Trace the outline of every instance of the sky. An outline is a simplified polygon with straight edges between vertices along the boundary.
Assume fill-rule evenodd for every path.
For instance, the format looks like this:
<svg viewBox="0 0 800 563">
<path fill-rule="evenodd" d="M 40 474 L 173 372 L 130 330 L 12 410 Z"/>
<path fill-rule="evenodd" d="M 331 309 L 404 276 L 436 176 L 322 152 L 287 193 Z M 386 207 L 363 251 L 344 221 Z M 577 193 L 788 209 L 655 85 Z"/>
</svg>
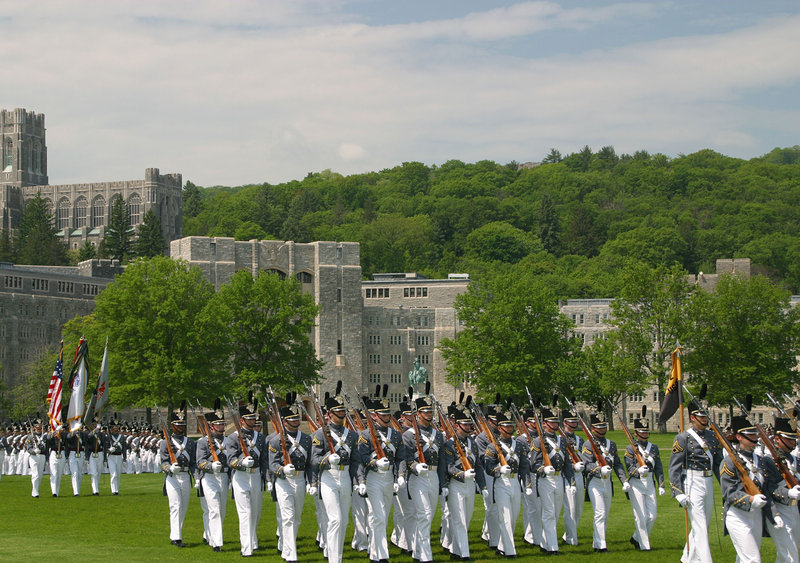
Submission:
<svg viewBox="0 0 800 563">
<path fill-rule="evenodd" d="M 49 182 L 53 184 L 143 179 L 145 167 L 178 174 L 200 186 L 282 183 L 328 169 L 345 175 L 387 169 L 414 160 L 433 166 L 454 159 L 470 162 L 488 159 L 499 163 L 540 161 L 553 147 L 565 154 L 612 145 L 618 154 L 644 150 L 672 157 L 708 148 L 732 157 L 750 158 L 800 143 L 800 3 L 795 0 L 651 1 L 315 0 L 191 0 L 149 1 L 0 0 L 1 109 L 25 108 L 46 115 Z"/>
</svg>

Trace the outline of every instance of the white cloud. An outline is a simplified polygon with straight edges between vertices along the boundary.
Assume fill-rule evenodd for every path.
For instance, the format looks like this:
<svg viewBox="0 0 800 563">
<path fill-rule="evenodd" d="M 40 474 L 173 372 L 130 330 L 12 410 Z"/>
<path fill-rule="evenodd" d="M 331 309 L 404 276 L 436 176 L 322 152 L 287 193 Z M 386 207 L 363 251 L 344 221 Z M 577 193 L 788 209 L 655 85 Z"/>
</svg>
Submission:
<svg viewBox="0 0 800 563">
<path fill-rule="evenodd" d="M 366 155 L 366 151 L 362 146 L 353 143 L 345 142 L 340 145 L 339 150 L 339 156 L 346 161 L 354 161 L 361 160 Z"/>
</svg>

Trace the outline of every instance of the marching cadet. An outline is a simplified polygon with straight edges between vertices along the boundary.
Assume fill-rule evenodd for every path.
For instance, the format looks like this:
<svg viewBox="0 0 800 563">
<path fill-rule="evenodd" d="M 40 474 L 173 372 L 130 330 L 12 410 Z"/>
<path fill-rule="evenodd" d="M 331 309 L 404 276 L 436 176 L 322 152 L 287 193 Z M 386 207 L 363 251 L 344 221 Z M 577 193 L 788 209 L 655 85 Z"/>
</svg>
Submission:
<svg viewBox="0 0 800 563">
<path fill-rule="evenodd" d="M 100 426 L 96 418 L 93 422 L 94 427 L 91 432 L 86 433 L 85 451 L 87 467 L 87 472 L 90 477 L 93 496 L 99 496 L 99 482 L 105 455 Z"/>
<path fill-rule="evenodd" d="M 65 447 L 67 454 L 67 462 L 70 468 L 72 488 L 74 496 L 80 496 L 81 485 L 86 463 L 85 454 L 85 444 L 88 438 L 88 433 L 83 430 L 82 424 L 78 421 L 78 426 L 73 430 L 67 433 L 65 441 Z"/>
<path fill-rule="evenodd" d="M 355 495 L 352 495 L 351 510 L 352 519 L 354 526 L 354 531 L 351 543 L 351 548 L 356 551 L 367 552 L 369 547 L 368 541 L 367 518 L 367 504 L 366 499 L 367 495 L 366 486 L 364 479 L 365 475 L 363 471 L 359 473 L 357 482 L 354 489 Z M 348 422 L 353 424 L 350 430 L 358 432 L 359 439 L 366 430 L 365 425 L 365 420 L 361 415 L 357 409 L 353 409 L 352 414 Z"/>
<path fill-rule="evenodd" d="M 171 433 L 169 441 L 165 439 L 161 441 L 159 451 L 160 466 L 165 476 L 164 493 L 168 498 L 170 517 L 170 536 L 171 544 L 180 547 L 185 547 L 182 537 L 182 528 L 188 508 L 191 489 L 191 474 L 196 470 L 196 443 L 186 436 L 186 423 L 184 410 L 180 410 L 169 414 Z M 125 442 L 123 433 L 121 441 Z M 171 454 L 175 459 L 173 463 Z"/>
<path fill-rule="evenodd" d="M 7 439 L 7 432 L 6 428 L 4 424 L 0 423 L 0 481 L 2 478 L 2 476 L 5 472 L 6 450 L 8 446 Z"/>
<path fill-rule="evenodd" d="M 357 434 L 344 427 L 346 408 L 340 394 L 340 381 L 336 393 L 326 398 L 325 403 L 329 423 L 324 427 L 319 428 L 312 436 L 312 485 L 318 488 L 326 516 L 326 536 L 324 540 L 324 551 L 329 563 L 340 563 L 342 559 L 343 547 L 349 516 L 353 484 L 359 480 L 357 474 L 360 461 L 357 445 L 358 438 Z M 360 483 L 358 489 L 362 488 Z"/>
<path fill-rule="evenodd" d="M 52 422 L 57 425 L 53 430 L 46 435 L 46 444 L 49 455 L 49 466 L 51 491 L 54 498 L 59 496 L 62 477 L 66 466 L 66 457 L 64 449 L 63 428 L 63 413 L 62 420 Z"/>
<path fill-rule="evenodd" d="M 128 450 L 124 434 L 120 433 L 120 423 L 115 417 L 110 423 L 109 431 L 104 436 L 105 442 L 104 446 L 110 478 L 110 488 L 113 495 L 119 495 L 120 485 L 120 480 Z"/>
<path fill-rule="evenodd" d="M 38 416 L 33 422 L 33 426 L 30 435 L 26 437 L 25 447 L 29 454 L 29 461 L 32 489 L 32 498 L 39 498 L 39 491 L 40 485 L 44 471 L 47 451 L 46 442 L 46 436 L 42 431 L 42 420 Z"/>
<path fill-rule="evenodd" d="M 522 495 L 523 541 L 533 546 L 541 546 L 543 541 L 542 536 L 542 529 L 541 508 L 540 499 L 538 491 L 537 474 L 531 470 L 530 483 L 531 493 Z M 530 444 L 528 438 L 528 434 L 532 437 L 536 434 L 535 415 L 533 408 L 529 407 L 524 410 L 524 422 L 527 433 L 523 433 L 517 437 L 517 440 L 523 442 L 530 455 Z"/>
<path fill-rule="evenodd" d="M 29 454 L 26 448 L 26 443 L 30 428 L 28 424 L 24 424 L 19 426 L 19 433 L 16 440 L 17 456 L 17 467 L 16 474 L 21 475 L 30 475 Z"/>
<path fill-rule="evenodd" d="M 432 521 L 436 512 L 439 494 L 447 495 L 444 489 L 446 467 L 442 458 L 444 441 L 442 434 L 432 427 L 433 413 L 433 403 L 429 396 L 417 398 L 415 402 L 417 415 L 415 428 L 408 429 L 403 436 L 403 442 L 406 454 L 406 464 L 411 473 L 408 479 L 408 490 L 414 506 L 414 529 L 411 542 L 412 557 L 421 562 L 428 562 L 433 560 L 430 537 Z"/>
<path fill-rule="evenodd" d="M 205 529 L 204 537 L 214 552 L 220 552 L 223 544 L 223 524 L 225 519 L 229 486 L 229 468 L 224 448 L 225 419 L 218 398 L 214 410 L 203 415 L 207 424 L 209 436 L 203 435 L 197 442 L 196 448 L 197 470 L 197 478 L 200 482 L 202 491 L 201 504 L 203 508 Z M 144 445 L 140 442 L 140 448 L 144 451 Z"/>
<path fill-rule="evenodd" d="M 677 435 L 673 444 L 669 467 L 669 476 L 672 494 L 678 503 L 688 510 L 691 526 L 691 531 L 681 561 L 709 563 L 712 561 L 708 536 L 708 526 L 713 514 L 714 498 L 713 475 L 719 480 L 720 464 L 723 458 L 721 446 L 715 435 L 708 429 L 708 413 L 697 400 L 692 400 L 687 407 L 691 426 L 688 430 Z"/>
<path fill-rule="evenodd" d="M 368 409 L 368 415 L 372 421 L 372 430 L 368 425 L 358 441 L 359 455 L 362 462 L 359 466 L 359 481 L 366 484 L 369 532 L 368 545 L 369 558 L 372 563 L 390 559 L 386 534 L 393 496 L 405 482 L 405 454 L 401 434 L 390 427 L 391 412 L 386 398 L 371 400 L 365 397 L 364 401 Z M 380 454 L 375 448 L 376 443 L 380 449 Z"/>
<path fill-rule="evenodd" d="M 487 472 L 485 476 L 489 496 L 484 498 L 484 505 L 485 509 L 484 520 L 482 527 L 482 539 L 486 541 L 491 549 L 496 550 L 499 540 L 499 523 L 497 515 L 497 506 L 494 500 L 494 476 Z M 495 440 L 499 438 L 496 413 L 499 405 L 488 405 L 486 409 L 486 416 L 487 424 Z M 486 432 L 481 432 L 475 440 L 485 468 L 486 462 L 485 456 L 491 438 L 484 433 Z M 496 400 L 499 402 L 499 395 Z"/>
<path fill-rule="evenodd" d="M 549 555 L 554 555 L 558 553 L 557 523 L 563 505 L 565 484 L 570 487 L 575 486 L 573 465 L 566 452 L 566 442 L 556 433 L 559 428 L 559 417 L 547 408 L 541 408 L 541 414 L 544 445 L 538 436 L 534 436 L 530 453 L 531 472 L 537 475 L 541 510 L 542 534 L 541 549 Z M 550 464 L 545 463 L 543 449 L 546 448 Z"/>
<path fill-rule="evenodd" d="M 296 406 L 286 405 L 279 408 L 279 412 L 285 432 L 282 440 L 280 433 L 274 433 L 268 444 L 270 473 L 275 475 L 274 491 L 280 516 L 279 522 L 281 527 L 278 547 L 284 560 L 290 562 L 298 561 L 296 542 L 301 521 L 306 491 L 312 495 L 318 492 L 311 487 L 311 465 L 309 461 L 312 449 L 311 436 L 299 430 L 301 419 L 299 410 Z"/>
<path fill-rule="evenodd" d="M 638 549 L 644 551 L 651 550 L 649 536 L 657 516 L 657 503 L 655 486 L 657 482 L 659 497 L 665 493 L 663 468 L 658 447 L 649 441 L 649 422 L 644 416 L 644 411 L 641 418 L 637 418 L 634 422 L 634 431 L 637 450 L 646 465 L 640 467 L 633 446 L 629 444 L 624 455 L 624 460 L 629 477 L 630 489 L 630 500 L 634 516 L 635 530 L 630 542 Z"/>
<path fill-rule="evenodd" d="M 407 471 L 397 473 L 397 493 L 394 497 L 394 528 L 390 538 L 393 544 L 399 548 L 403 554 L 412 554 L 410 550 L 414 527 L 414 509 L 406 478 Z M 405 399 L 399 406 L 400 410 L 396 413 L 395 418 L 400 420 L 402 434 L 413 426 L 411 404 Z M 407 458 L 407 452 L 403 451 L 401 457 Z"/>
<path fill-rule="evenodd" d="M 505 465 L 501 461 L 501 455 L 497 450 L 493 441 L 489 443 L 484 459 L 486 473 L 493 476 L 493 501 L 497 511 L 499 535 L 497 549 L 497 553 L 507 558 L 516 558 L 514 531 L 521 507 L 521 495 L 524 487 L 526 495 L 534 493 L 530 486 L 530 467 L 527 448 L 513 437 L 514 423 L 510 412 L 495 412 L 499 436 L 495 441 L 499 445 Z"/>
<path fill-rule="evenodd" d="M 253 428 L 258 418 L 258 403 L 250 397 L 250 402 L 239 407 L 238 415 L 240 419 L 241 433 L 237 431 L 226 437 L 224 441 L 224 449 L 227 460 L 232 472 L 231 482 L 239 523 L 240 548 L 242 556 L 249 557 L 253 555 L 253 551 L 258 548 L 257 528 L 261 505 L 263 501 L 262 475 L 266 474 L 268 467 L 268 456 L 264 435 Z"/>
<path fill-rule="evenodd" d="M 476 485 L 485 499 L 490 494 L 486 488 L 485 471 L 475 442 L 471 437 L 474 425 L 468 409 L 462 405 L 451 405 L 448 409 L 448 415 L 453 421 L 455 436 L 446 442 L 444 448 L 447 470 L 449 493 L 446 500 L 449 510 L 451 539 L 449 545 L 452 560 L 470 561 L 470 556 L 468 531 L 474 511 L 476 489 Z M 464 455 L 463 460 L 457 448 L 456 439 Z M 465 469 L 464 460 L 471 466 Z"/>
<path fill-rule="evenodd" d="M 783 526 L 779 528 L 769 521 L 767 523 L 768 531 L 774 542 L 777 556 L 776 563 L 797 563 L 800 559 L 798 555 L 798 546 L 800 539 L 800 513 L 797 506 L 800 495 L 800 486 L 796 485 L 790 488 L 784 479 L 772 494 L 773 504 L 773 509 L 783 522 Z M 800 470 L 797 459 L 791 453 L 795 447 L 797 435 L 795 430 L 791 426 L 789 418 L 775 417 L 775 427 L 774 442 L 778 454 L 788 469 L 797 475 Z"/>
<path fill-rule="evenodd" d="M 573 461 L 574 479 L 575 483 L 574 487 L 565 487 L 563 519 L 564 523 L 564 533 L 561 538 L 569 545 L 578 545 L 577 529 L 583 510 L 585 491 L 585 481 L 584 476 L 585 464 L 581 458 L 577 461 Z M 576 434 L 579 421 L 578 414 L 566 409 L 562 410 L 563 432 L 564 437 L 572 447 L 573 451 L 577 453 L 582 451 L 584 440 Z"/>
<path fill-rule="evenodd" d="M 732 420 L 732 427 L 739 444 L 736 454 L 761 493 L 752 495 L 747 493 L 739 473 L 730 457 L 725 457 L 720 470 L 720 486 L 724 502 L 723 521 L 737 553 L 737 562 L 760 562 L 760 548 L 764 517 L 773 521 L 777 527 L 782 527 L 783 523 L 780 517 L 773 517 L 771 510 L 771 502 L 772 494 L 781 479 L 780 474 L 773 460 L 753 453 L 758 441 L 758 430 L 743 416 L 735 416 Z"/>
<path fill-rule="evenodd" d="M 593 526 L 593 547 L 595 552 L 608 552 L 605 534 L 610 510 L 613 491 L 611 480 L 611 472 L 615 472 L 626 491 L 627 478 L 618 455 L 616 443 L 605 437 L 608 428 L 608 424 L 602 412 L 590 415 L 591 432 L 595 443 L 605 463 L 599 463 L 591 444 L 587 439 L 581 452 L 581 456 L 585 464 L 587 476 L 587 490 L 594 511 Z"/>
</svg>

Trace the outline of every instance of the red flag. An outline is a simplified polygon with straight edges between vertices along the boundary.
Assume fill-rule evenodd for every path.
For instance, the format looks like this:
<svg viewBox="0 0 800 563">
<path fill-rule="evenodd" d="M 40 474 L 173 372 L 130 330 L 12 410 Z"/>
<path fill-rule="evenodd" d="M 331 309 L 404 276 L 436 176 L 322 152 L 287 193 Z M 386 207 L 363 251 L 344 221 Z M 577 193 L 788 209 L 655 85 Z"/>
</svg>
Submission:
<svg viewBox="0 0 800 563">
<path fill-rule="evenodd" d="M 63 340 L 61 343 L 61 349 L 51 380 L 46 400 L 49 404 L 48 417 L 52 429 L 55 429 L 61 422 L 63 378 Z"/>
</svg>

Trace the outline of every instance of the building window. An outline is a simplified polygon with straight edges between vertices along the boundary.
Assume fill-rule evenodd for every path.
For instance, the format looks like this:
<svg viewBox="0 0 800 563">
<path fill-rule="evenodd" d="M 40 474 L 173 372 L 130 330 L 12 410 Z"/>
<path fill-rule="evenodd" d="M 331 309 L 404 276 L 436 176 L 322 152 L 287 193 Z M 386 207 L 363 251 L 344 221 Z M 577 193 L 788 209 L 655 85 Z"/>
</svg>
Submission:
<svg viewBox="0 0 800 563">
<path fill-rule="evenodd" d="M 373 373 L 369 374 L 369 382 L 373 384 L 380 383 L 381 383 L 381 375 L 376 373 Z"/>
<path fill-rule="evenodd" d="M 91 227 L 99 227 L 104 226 L 105 222 L 106 203 L 105 199 L 102 195 L 98 195 L 93 200 L 92 204 Z"/>
<path fill-rule="evenodd" d="M 412 287 L 410 288 L 404 288 L 404 297 L 428 297 L 428 287 Z"/>
<path fill-rule="evenodd" d="M 312 275 L 306 272 L 300 272 L 295 275 L 295 276 L 298 281 L 303 284 L 309 284 L 313 282 L 313 278 Z"/>
<path fill-rule="evenodd" d="M 68 229 L 70 226 L 69 222 L 70 214 L 70 204 L 68 198 L 63 198 L 57 203 L 56 214 L 56 218 L 57 228 L 61 230 Z"/>
<path fill-rule="evenodd" d="M 337 302 L 341 302 L 342 300 L 342 292 L 341 288 L 337 288 Z"/>
<path fill-rule="evenodd" d="M 392 374 L 390 375 L 391 381 L 391 383 L 395 384 L 399 384 L 402 383 L 402 375 L 400 374 Z"/>
<path fill-rule="evenodd" d="M 138 194 L 133 194 L 128 201 L 127 208 L 130 224 L 131 225 L 136 225 L 140 223 L 141 217 L 141 199 Z"/>
<path fill-rule="evenodd" d="M 418 316 L 417 319 L 417 326 L 421 326 L 425 327 L 429 326 L 429 320 L 427 316 Z"/>
<path fill-rule="evenodd" d="M 86 198 L 80 197 L 75 204 L 75 228 L 81 228 L 87 226 L 87 214 L 88 204 Z"/>
<path fill-rule="evenodd" d="M 98 285 L 96 284 L 83 284 L 83 294 L 86 295 L 97 295 L 98 293 Z"/>
<path fill-rule="evenodd" d="M 337 355 L 342 355 L 342 340 L 338 339 L 340 340 L 337 340 Z"/>
<path fill-rule="evenodd" d="M 368 358 L 369 364 L 380 364 L 381 362 L 381 358 L 380 354 L 369 354 Z"/>
<path fill-rule="evenodd" d="M 379 335 L 369 335 L 369 344 L 372 345 L 380 345 L 381 343 L 381 336 Z"/>
<path fill-rule="evenodd" d="M 6 288 L 22 288 L 22 278 L 17 276 L 5 276 L 4 280 L 5 284 L 4 284 Z"/>
<path fill-rule="evenodd" d="M 372 288 L 366 288 L 365 291 L 365 298 L 373 298 L 377 296 L 377 292 L 376 289 Z"/>
<path fill-rule="evenodd" d="M 35 278 L 31 280 L 32 284 L 32 290 L 39 291 L 48 291 L 49 287 L 49 280 L 43 279 L 37 279 Z"/>
<path fill-rule="evenodd" d="M 429 357 L 426 353 L 425 355 L 421 355 L 417 356 L 421 364 L 429 364 Z"/>
<path fill-rule="evenodd" d="M 428 336 L 417 336 L 417 345 L 420 346 L 429 346 L 430 344 L 430 337 Z"/>
<path fill-rule="evenodd" d="M 401 394 L 399 393 L 391 392 L 393 393 L 389 393 L 389 399 L 391 403 L 396 404 L 400 402 L 401 400 Z"/>
<path fill-rule="evenodd" d="M 74 286 L 73 282 L 58 281 L 58 293 L 74 293 Z"/>
<path fill-rule="evenodd" d="M 391 335 L 390 338 L 390 345 L 402 345 L 402 336 L 398 335 Z"/>
<path fill-rule="evenodd" d="M 391 354 L 390 357 L 390 364 L 394 364 L 397 365 L 402 363 L 402 355 L 400 354 Z"/>
</svg>

